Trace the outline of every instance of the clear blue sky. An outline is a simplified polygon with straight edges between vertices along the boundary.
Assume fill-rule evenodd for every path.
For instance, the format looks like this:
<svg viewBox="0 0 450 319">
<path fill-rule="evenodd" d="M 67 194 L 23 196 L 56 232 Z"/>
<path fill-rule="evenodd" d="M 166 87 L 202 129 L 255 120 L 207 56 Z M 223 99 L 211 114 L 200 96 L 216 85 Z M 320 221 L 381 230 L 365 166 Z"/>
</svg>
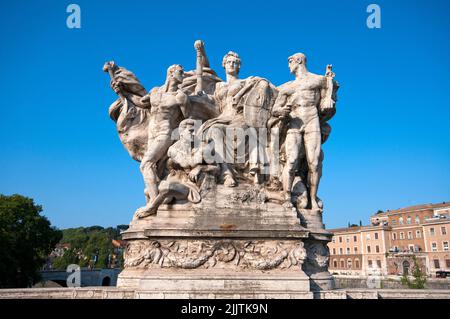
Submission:
<svg viewBox="0 0 450 319">
<path fill-rule="evenodd" d="M 450 42 L 449 1 L 382 1 L 378 0 L 306 1 L 172 1 L 72 0 L 81 6 L 82 28 L 78 30 L 66 28 L 66 8 L 70 1 L 2 1 L 0 15 L 0 61 L 3 74 L 0 78 L 0 194 L 20 193 L 33 198 L 44 207 L 44 214 L 57 226 L 62 228 L 90 225 L 112 226 L 129 222 L 135 209 L 144 203 L 143 184 L 137 163 L 130 158 L 120 142 L 113 122 L 109 119 L 107 109 L 116 97 L 108 85 L 108 76 L 102 72 L 102 63 L 111 59 L 135 72 L 147 89 L 163 84 L 166 68 L 174 62 L 193 70 L 195 61 L 194 40 L 203 38 L 213 68 L 223 77 L 221 57 L 230 50 L 238 51 L 243 61 L 240 76 L 260 75 L 279 85 L 291 79 L 287 66 L 287 56 L 299 51 L 308 54 L 310 71 L 323 74 L 326 64 L 332 63 L 341 86 L 337 114 L 331 122 L 333 129 L 330 139 L 324 146 L 325 155 L 324 172 L 319 194 L 325 203 L 324 219 L 328 227 L 346 226 L 348 222 L 367 222 L 369 215 L 380 209 L 394 209 L 409 205 L 450 200 Z M 377 30 L 366 28 L 366 6 L 374 1 L 382 8 L 382 28 Z"/>
</svg>

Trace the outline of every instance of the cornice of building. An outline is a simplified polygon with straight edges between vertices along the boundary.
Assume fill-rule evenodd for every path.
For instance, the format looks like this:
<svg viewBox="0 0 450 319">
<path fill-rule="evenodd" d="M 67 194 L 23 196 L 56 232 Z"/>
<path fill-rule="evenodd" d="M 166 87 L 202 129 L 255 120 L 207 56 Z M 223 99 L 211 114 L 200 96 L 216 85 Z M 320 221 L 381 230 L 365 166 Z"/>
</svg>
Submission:
<svg viewBox="0 0 450 319">
<path fill-rule="evenodd" d="M 392 227 L 389 225 L 370 225 L 368 226 L 363 226 L 361 229 L 362 232 L 367 231 L 385 230 L 391 230 Z"/>
<path fill-rule="evenodd" d="M 433 210 L 437 208 L 450 208 L 450 202 L 441 202 L 443 203 L 431 204 L 424 204 L 411 206 L 398 209 L 394 210 L 385 211 L 371 215 L 371 218 L 385 216 L 389 216 L 398 214 L 413 213 L 426 210 Z"/>
<path fill-rule="evenodd" d="M 391 227 L 393 231 L 400 230 L 415 228 L 422 228 L 423 223 L 419 223 L 421 224 L 410 224 L 402 225 L 398 225 L 392 226 L 391 224 Z"/>
<path fill-rule="evenodd" d="M 353 234 L 355 234 L 367 231 L 372 231 L 383 230 L 390 231 L 392 227 L 388 225 L 369 225 L 367 226 L 363 226 L 353 227 L 347 228 L 349 227 L 343 228 L 330 229 L 326 230 L 336 235 Z"/>
<path fill-rule="evenodd" d="M 442 218 L 433 218 L 426 221 L 421 225 L 426 226 L 438 224 L 446 224 L 450 223 L 450 215 L 446 215 L 446 217 Z"/>
<path fill-rule="evenodd" d="M 361 258 L 362 256 L 362 254 L 330 254 L 331 259 L 332 258 L 334 257 L 337 258 L 335 257 L 344 258 Z"/>
<path fill-rule="evenodd" d="M 334 234 L 352 233 L 359 233 L 361 226 L 356 226 L 358 227 L 350 227 L 330 229 L 326 230 Z"/>
</svg>

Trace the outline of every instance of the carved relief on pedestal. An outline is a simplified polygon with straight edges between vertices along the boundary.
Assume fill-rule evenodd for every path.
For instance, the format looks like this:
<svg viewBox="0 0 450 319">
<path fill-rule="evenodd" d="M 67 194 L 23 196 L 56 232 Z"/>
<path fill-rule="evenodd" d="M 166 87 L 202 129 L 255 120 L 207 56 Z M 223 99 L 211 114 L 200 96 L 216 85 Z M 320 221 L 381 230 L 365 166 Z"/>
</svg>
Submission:
<svg viewBox="0 0 450 319">
<path fill-rule="evenodd" d="M 328 272 L 329 256 L 329 250 L 325 243 L 321 241 L 311 241 L 306 243 L 307 256 L 305 264 L 305 270 L 308 274 L 312 269 L 315 273 L 324 272 Z"/>
<path fill-rule="evenodd" d="M 245 204 L 256 203 L 260 203 L 260 204 L 264 203 L 268 201 L 268 197 L 265 193 L 265 192 L 260 189 L 254 187 L 250 187 L 249 189 L 242 191 L 233 193 L 227 196 L 227 198 L 230 202 L 231 203 Z"/>
<path fill-rule="evenodd" d="M 300 269 L 306 257 L 306 252 L 302 241 L 295 241 L 257 240 L 253 241 L 245 240 L 222 241 L 212 240 L 178 240 L 142 241 L 136 240 L 128 243 L 125 253 L 125 268 L 144 268 L 148 269 L 163 268 L 179 268 L 183 269 L 208 268 L 231 268 L 253 270 L 287 269 L 296 266 Z"/>
</svg>

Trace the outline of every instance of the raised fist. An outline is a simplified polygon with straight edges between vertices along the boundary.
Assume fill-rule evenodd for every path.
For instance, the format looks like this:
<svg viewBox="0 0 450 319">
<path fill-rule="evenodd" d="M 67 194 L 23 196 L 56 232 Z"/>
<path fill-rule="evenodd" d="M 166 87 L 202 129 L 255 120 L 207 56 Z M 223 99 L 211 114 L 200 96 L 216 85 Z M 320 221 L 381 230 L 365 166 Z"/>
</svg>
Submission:
<svg viewBox="0 0 450 319">
<path fill-rule="evenodd" d="M 202 50 L 204 47 L 203 41 L 199 40 L 197 40 L 196 42 L 195 40 L 194 47 L 197 50 Z"/>
</svg>

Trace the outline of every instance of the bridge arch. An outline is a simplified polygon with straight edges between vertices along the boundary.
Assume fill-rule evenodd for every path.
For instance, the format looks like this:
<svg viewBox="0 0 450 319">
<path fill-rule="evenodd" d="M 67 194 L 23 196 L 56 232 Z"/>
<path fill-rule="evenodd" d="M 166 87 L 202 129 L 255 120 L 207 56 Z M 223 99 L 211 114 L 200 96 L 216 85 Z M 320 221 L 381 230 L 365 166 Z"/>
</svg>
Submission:
<svg viewBox="0 0 450 319">
<path fill-rule="evenodd" d="M 102 280 L 102 286 L 110 286 L 111 284 L 111 278 L 109 276 L 105 276 Z"/>
</svg>

